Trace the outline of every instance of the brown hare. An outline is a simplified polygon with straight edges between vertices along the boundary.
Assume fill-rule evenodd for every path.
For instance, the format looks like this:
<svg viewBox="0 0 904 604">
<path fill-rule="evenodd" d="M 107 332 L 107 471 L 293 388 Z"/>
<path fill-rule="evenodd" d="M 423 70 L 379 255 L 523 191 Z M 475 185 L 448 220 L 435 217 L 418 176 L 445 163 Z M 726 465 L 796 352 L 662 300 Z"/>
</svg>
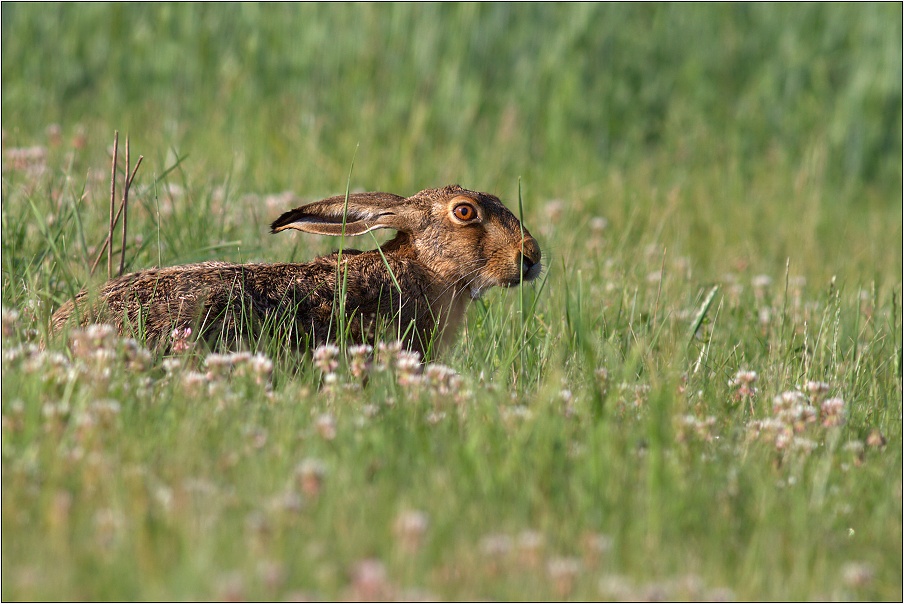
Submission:
<svg viewBox="0 0 904 604">
<path fill-rule="evenodd" d="M 336 196 L 288 211 L 271 224 L 273 234 L 291 228 L 314 234 L 358 236 L 376 229 L 395 229 L 397 236 L 371 252 L 347 249 L 300 264 L 239 264 L 208 262 L 165 268 L 147 269 L 108 281 L 93 300 L 84 290 L 57 310 L 52 319 L 52 330 L 57 333 L 70 318 L 82 325 L 109 322 L 123 335 L 143 334 L 149 346 L 167 352 L 188 336 L 228 346 L 267 333 L 287 338 L 294 347 L 315 346 L 344 337 L 351 343 L 371 343 L 380 332 L 402 340 L 405 346 L 424 354 L 452 338 L 463 319 L 467 304 L 492 286 L 510 287 L 534 279 L 541 273 L 541 251 L 536 241 L 496 196 L 452 186 L 425 190 L 407 198 L 380 192 Z"/>
</svg>

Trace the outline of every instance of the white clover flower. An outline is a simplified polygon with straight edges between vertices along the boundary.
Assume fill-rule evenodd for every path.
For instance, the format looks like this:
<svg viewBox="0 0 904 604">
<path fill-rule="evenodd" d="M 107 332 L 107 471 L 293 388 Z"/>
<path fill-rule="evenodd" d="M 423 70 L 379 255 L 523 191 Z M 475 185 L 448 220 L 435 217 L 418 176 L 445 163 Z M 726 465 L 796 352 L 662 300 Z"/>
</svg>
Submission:
<svg viewBox="0 0 904 604">
<path fill-rule="evenodd" d="M 326 475 L 326 466 L 322 461 L 312 458 L 305 458 L 296 466 L 295 473 L 296 480 L 304 493 L 309 496 L 316 496 L 321 492 Z"/>
<path fill-rule="evenodd" d="M 316 348 L 313 352 L 313 359 L 314 363 L 323 373 L 328 374 L 333 373 L 337 370 L 339 365 L 338 356 L 340 351 L 338 347 L 332 344 L 325 344 Z"/>
<path fill-rule="evenodd" d="M 335 439 L 337 431 L 335 418 L 330 414 L 322 414 L 316 420 L 315 424 L 317 431 L 321 437 L 328 441 Z"/>
<path fill-rule="evenodd" d="M 769 287 L 772 283 L 772 279 L 769 275 L 761 274 L 753 277 L 751 281 L 751 285 L 755 288 L 761 290 Z"/>
<path fill-rule="evenodd" d="M 826 395 L 827 395 L 830 389 L 830 385 L 824 382 L 814 381 L 808 381 L 805 386 L 806 391 L 808 392 L 813 400 L 821 400 Z"/>
<path fill-rule="evenodd" d="M 394 532 L 396 537 L 404 548 L 410 551 L 418 549 L 422 544 L 429 525 L 429 517 L 425 512 L 418 510 L 407 510 L 400 513 L 396 518 L 394 525 Z"/>
</svg>

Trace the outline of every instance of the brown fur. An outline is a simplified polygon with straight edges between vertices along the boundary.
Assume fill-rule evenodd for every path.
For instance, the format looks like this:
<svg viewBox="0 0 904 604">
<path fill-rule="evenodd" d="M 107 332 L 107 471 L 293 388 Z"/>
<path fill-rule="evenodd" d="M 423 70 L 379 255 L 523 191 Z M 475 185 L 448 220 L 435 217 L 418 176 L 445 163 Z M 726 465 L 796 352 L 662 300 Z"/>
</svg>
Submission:
<svg viewBox="0 0 904 604">
<path fill-rule="evenodd" d="M 345 281 L 345 321 L 349 342 L 372 342 L 381 327 L 403 340 L 407 347 L 425 353 L 433 343 L 449 342 L 462 321 L 468 302 L 493 285 L 511 286 L 539 275 L 541 254 L 537 243 L 496 197 L 452 185 L 441 189 L 425 190 L 407 199 L 386 193 L 365 193 L 336 197 L 302 206 L 282 215 L 271 225 L 274 233 L 290 227 L 312 233 L 358 235 L 377 228 L 397 229 L 398 235 L 375 251 L 344 250 L 341 255 L 341 270 L 337 272 L 338 252 L 301 264 L 235 264 L 212 262 L 140 271 L 111 280 L 102 287 L 94 304 L 85 290 L 58 310 L 51 319 L 55 333 L 76 313 L 81 326 L 93 322 L 111 323 L 123 334 L 144 333 L 149 345 L 165 351 L 172 347 L 174 330 L 207 340 L 229 344 L 266 333 L 289 338 L 293 346 L 316 345 L 335 340 L 341 323 L 337 292 Z M 456 219 L 452 209 L 464 202 L 477 210 L 477 218 L 467 223 Z"/>
</svg>

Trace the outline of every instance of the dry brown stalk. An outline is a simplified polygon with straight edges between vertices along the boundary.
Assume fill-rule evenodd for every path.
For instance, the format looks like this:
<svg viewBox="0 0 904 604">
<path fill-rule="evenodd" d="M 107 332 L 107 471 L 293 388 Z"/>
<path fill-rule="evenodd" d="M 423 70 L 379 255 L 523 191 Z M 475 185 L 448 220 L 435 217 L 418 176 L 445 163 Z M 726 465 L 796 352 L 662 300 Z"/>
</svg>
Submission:
<svg viewBox="0 0 904 604">
<path fill-rule="evenodd" d="M 122 201 L 120 207 L 116 211 L 115 196 L 115 178 L 118 155 L 118 131 L 114 132 L 114 140 L 113 159 L 111 171 L 111 188 L 110 221 L 107 236 L 101 245 L 90 270 L 90 274 L 93 274 L 106 250 L 108 262 L 108 279 L 112 277 L 113 237 L 115 228 L 121 216 L 123 220 L 123 225 L 118 276 L 121 276 L 124 270 L 127 228 L 128 197 L 130 189 L 144 156 L 139 156 L 135 166 L 130 175 L 130 142 L 128 136 L 126 143 L 126 167 Z"/>
<path fill-rule="evenodd" d="M 116 174 L 116 170 L 118 154 L 118 131 L 114 131 L 114 145 L 111 172 L 110 216 L 108 236 L 107 241 L 108 245 L 107 260 L 108 279 L 112 278 L 112 265 L 114 220 L 115 210 Z"/>
</svg>

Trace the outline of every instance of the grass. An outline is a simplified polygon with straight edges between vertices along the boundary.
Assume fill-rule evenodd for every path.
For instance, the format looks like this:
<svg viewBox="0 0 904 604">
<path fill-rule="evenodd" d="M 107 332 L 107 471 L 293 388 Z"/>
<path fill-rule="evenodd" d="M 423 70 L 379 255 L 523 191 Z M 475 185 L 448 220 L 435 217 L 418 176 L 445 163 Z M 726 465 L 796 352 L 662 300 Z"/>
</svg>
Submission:
<svg viewBox="0 0 904 604">
<path fill-rule="evenodd" d="M 901 7 L 897 5 L 752 5 L 701 7 L 618 5 L 238 6 L 229 11 L 203 5 L 4 5 L 2 9 L 2 454 L 3 600 L 286 598 L 897 600 L 902 599 L 902 372 Z M 100 284 L 88 271 L 107 233 L 110 143 L 117 128 L 145 158 L 131 191 L 125 270 L 203 260 L 297 262 L 337 248 L 340 240 L 295 234 L 265 235 L 270 220 L 289 207 L 352 189 L 407 193 L 452 182 L 500 195 L 540 242 L 546 268 L 536 287 L 492 292 L 472 306 L 457 346 L 421 370 L 383 349 L 383 364 L 261 343 L 259 355 L 212 356 L 202 349 L 158 359 L 102 331 L 72 333 L 39 349 L 51 311 L 84 286 Z"/>
</svg>

